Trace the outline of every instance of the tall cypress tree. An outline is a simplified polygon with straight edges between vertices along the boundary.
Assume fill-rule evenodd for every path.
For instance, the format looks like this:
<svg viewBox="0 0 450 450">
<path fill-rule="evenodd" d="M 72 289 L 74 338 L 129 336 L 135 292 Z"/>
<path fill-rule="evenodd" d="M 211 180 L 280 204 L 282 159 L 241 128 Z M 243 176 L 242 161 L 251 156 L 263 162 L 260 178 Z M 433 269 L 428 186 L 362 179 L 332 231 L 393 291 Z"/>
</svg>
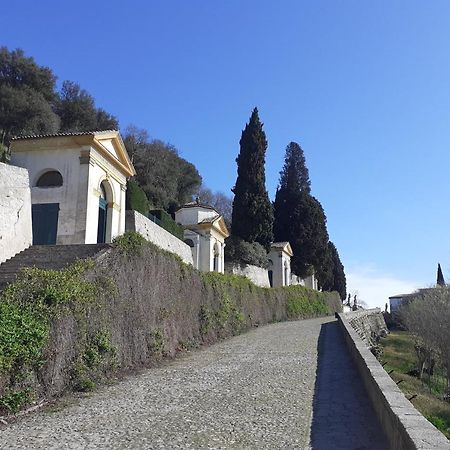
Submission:
<svg viewBox="0 0 450 450">
<path fill-rule="evenodd" d="M 310 185 L 309 172 L 306 163 L 303 150 L 299 144 L 295 142 L 290 142 L 286 147 L 284 167 L 280 173 L 280 187 L 290 192 L 294 193 L 303 192 L 309 195 L 311 190 Z"/>
<path fill-rule="evenodd" d="M 236 184 L 233 189 L 234 195 L 232 217 L 232 235 L 240 238 L 248 242 L 258 242 L 268 250 L 273 239 L 273 209 L 265 185 L 265 155 L 267 147 L 267 140 L 260 121 L 257 108 L 254 108 L 249 121 L 242 133 L 240 141 L 240 152 L 236 160 L 238 173 Z"/>
<path fill-rule="evenodd" d="M 328 291 L 337 291 L 343 301 L 346 297 L 346 278 L 343 265 L 340 259 L 339 254 L 336 247 L 333 242 L 329 241 L 328 244 L 328 257 L 330 261 L 330 265 L 328 270 L 330 271 L 331 275 L 322 286 L 323 290 Z"/>
<path fill-rule="evenodd" d="M 309 276 L 313 267 L 317 275 L 321 287 L 331 275 L 328 269 L 329 264 L 328 243 L 328 233 L 326 227 L 326 217 L 320 202 L 310 195 L 310 184 L 309 175 L 302 149 L 298 144 L 291 142 L 286 149 L 285 161 L 283 169 L 280 173 L 280 184 L 277 190 L 274 206 L 274 233 L 276 241 L 289 241 L 291 245 L 294 255 L 291 261 L 291 267 L 294 273 L 302 277 Z"/>
</svg>

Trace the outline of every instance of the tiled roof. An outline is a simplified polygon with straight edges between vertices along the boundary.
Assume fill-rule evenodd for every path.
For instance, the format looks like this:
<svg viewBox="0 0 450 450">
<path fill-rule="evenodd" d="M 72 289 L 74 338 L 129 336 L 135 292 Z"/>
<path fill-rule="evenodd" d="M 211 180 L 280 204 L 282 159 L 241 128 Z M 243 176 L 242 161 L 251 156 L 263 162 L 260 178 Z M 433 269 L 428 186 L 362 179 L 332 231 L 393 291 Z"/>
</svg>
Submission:
<svg viewBox="0 0 450 450">
<path fill-rule="evenodd" d="M 101 130 L 99 131 L 95 131 L 73 132 L 64 132 L 48 134 L 34 135 L 28 135 L 14 136 L 11 140 L 33 139 L 42 138 L 58 137 L 73 136 L 95 135 L 98 134 L 117 132 L 117 130 Z"/>
<path fill-rule="evenodd" d="M 214 207 L 211 206 L 206 204 L 200 203 L 196 201 L 192 201 L 194 202 L 189 202 L 180 207 L 179 209 L 188 208 L 199 207 L 213 210 L 217 212 Z"/>
<path fill-rule="evenodd" d="M 210 218 L 206 218 L 200 221 L 199 223 L 201 224 L 212 223 L 217 220 L 220 216 L 219 214 L 215 216 Z"/>
<path fill-rule="evenodd" d="M 271 247 L 278 248 L 283 248 L 288 244 L 290 243 L 287 241 L 283 242 L 275 242 L 271 243 Z"/>
</svg>

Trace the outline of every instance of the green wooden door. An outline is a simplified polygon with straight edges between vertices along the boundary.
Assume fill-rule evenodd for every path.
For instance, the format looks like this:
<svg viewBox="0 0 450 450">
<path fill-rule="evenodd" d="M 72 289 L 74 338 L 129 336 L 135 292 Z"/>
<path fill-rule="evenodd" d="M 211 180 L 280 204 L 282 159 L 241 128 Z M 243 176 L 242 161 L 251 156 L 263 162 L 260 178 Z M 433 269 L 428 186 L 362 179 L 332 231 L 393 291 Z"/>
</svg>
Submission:
<svg viewBox="0 0 450 450">
<path fill-rule="evenodd" d="M 59 210 L 59 203 L 48 203 L 44 204 L 32 204 L 32 221 L 33 241 L 33 245 L 52 245 L 56 244 L 58 222 Z"/>
<path fill-rule="evenodd" d="M 107 203 L 105 199 L 103 198 L 99 198 L 99 211 L 98 226 L 97 243 L 105 243 L 106 241 L 106 236 L 107 214 Z"/>
</svg>

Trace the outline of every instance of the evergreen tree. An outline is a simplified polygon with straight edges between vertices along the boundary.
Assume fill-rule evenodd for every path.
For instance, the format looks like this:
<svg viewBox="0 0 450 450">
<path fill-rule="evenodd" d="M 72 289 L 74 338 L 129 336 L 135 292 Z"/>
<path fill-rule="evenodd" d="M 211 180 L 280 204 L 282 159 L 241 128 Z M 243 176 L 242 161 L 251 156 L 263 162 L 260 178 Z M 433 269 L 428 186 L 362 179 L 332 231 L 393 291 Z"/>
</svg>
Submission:
<svg viewBox="0 0 450 450">
<path fill-rule="evenodd" d="M 60 94 L 55 90 L 56 77 L 50 68 L 40 66 L 31 58 L 25 56 L 23 51 L 19 49 L 10 52 L 6 47 L 0 47 L 0 154 L 4 153 L 1 157 L 7 159 L 7 150 L 12 136 L 19 135 L 54 133 L 60 131 L 88 131 L 110 129 L 119 129 L 119 124 L 115 117 L 100 108 L 96 108 L 93 97 L 76 83 L 64 81 Z"/>
<path fill-rule="evenodd" d="M 337 291 L 343 301 L 346 297 L 346 278 L 343 265 L 341 261 L 336 247 L 333 242 L 329 241 L 328 244 L 328 250 L 329 256 L 331 263 L 331 271 L 332 275 L 329 281 L 330 282 L 323 285 L 323 290 L 330 291 Z"/>
<path fill-rule="evenodd" d="M 0 144 L 7 147 L 12 136 L 22 134 L 36 134 L 57 132 L 59 125 L 59 119 L 52 109 L 56 94 L 54 89 L 56 77 L 49 68 L 37 66 L 33 58 L 25 57 L 24 52 L 20 49 L 9 52 L 6 47 L 0 47 Z"/>
<path fill-rule="evenodd" d="M 233 190 L 234 194 L 232 218 L 232 234 L 248 242 L 258 242 L 268 250 L 273 239 L 273 209 L 265 185 L 265 155 L 267 147 L 267 141 L 258 114 L 257 107 L 252 112 L 249 122 L 242 133 L 240 141 L 240 152 L 236 160 L 238 167 L 238 174 L 236 184 Z"/>
<path fill-rule="evenodd" d="M 330 256 L 328 250 L 328 233 L 326 227 L 326 217 L 320 202 L 310 195 L 310 184 L 309 175 L 302 149 L 298 144 L 292 142 L 287 146 L 284 166 L 280 174 L 280 184 L 277 190 L 274 206 L 274 235 L 276 241 L 289 241 L 291 245 L 294 255 L 291 261 L 292 271 L 301 277 L 305 277 L 315 270 L 320 286 L 331 283 L 332 274 Z"/>
<path fill-rule="evenodd" d="M 306 164 L 303 150 L 297 142 L 290 142 L 286 148 L 285 161 L 282 171 L 280 173 L 280 186 L 290 192 L 303 192 L 309 194 L 311 190 L 310 185 L 309 172 Z"/>
<path fill-rule="evenodd" d="M 200 187 L 202 179 L 194 165 L 179 156 L 176 148 L 159 140 L 149 140 L 148 134 L 144 131 L 132 126 L 126 129 L 124 136 L 124 143 L 133 162 L 137 173 L 135 180 L 144 191 L 150 203 L 156 208 L 162 208 L 171 212 L 177 207 L 191 200 Z"/>
<path fill-rule="evenodd" d="M 94 98 L 85 90 L 81 88 L 79 84 L 65 80 L 63 84 L 56 107 L 56 111 L 61 119 L 61 131 L 67 132 L 80 131 L 88 131 L 112 129 L 118 129 L 119 125 L 117 119 L 113 116 L 100 108 L 96 109 Z"/>
<path fill-rule="evenodd" d="M 445 286 L 445 282 L 443 274 L 441 268 L 440 264 L 438 262 L 437 277 L 437 285 L 440 286 Z"/>
</svg>

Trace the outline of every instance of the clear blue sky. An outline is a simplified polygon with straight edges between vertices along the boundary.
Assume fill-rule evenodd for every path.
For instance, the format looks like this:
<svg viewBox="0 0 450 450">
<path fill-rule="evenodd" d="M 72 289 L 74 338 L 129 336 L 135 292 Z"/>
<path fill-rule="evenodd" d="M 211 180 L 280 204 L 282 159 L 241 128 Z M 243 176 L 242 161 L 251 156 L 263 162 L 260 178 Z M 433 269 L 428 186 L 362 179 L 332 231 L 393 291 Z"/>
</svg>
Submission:
<svg viewBox="0 0 450 450">
<path fill-rule="evenodd" d="M 39 2 L 2 2 L 1 44 L 11 49 L 19 47 L 40 64 L 50 66 L 61 80 L 75 80 L 95 97 L 97 104 L 118 117 L 123 128 L 132 123 L 149 131 L 150 135 L 173 143 L 184 157 L 196 165 L 208 187 L 228 193 L 235 181 L 239 136 L 254 106 L 258 106 L 269 142 L 266 170 L 268 192 L 273 198 L 286 145 L 292 140 L 299 142 L 304 149 L 314 192 L 326 210 L 330 237 L 337 245 L 349 279 L 349 288 L 369 303 L 383 305 L 390 295 L 435 282 L 437 261 L 442 263 L 445 276 L 450 279 L 450 2 L 434 0 L 430 2 L 412 0 L 342 1 L 193 0 L 119 2 L 115 1 Z"/>
</svg>

